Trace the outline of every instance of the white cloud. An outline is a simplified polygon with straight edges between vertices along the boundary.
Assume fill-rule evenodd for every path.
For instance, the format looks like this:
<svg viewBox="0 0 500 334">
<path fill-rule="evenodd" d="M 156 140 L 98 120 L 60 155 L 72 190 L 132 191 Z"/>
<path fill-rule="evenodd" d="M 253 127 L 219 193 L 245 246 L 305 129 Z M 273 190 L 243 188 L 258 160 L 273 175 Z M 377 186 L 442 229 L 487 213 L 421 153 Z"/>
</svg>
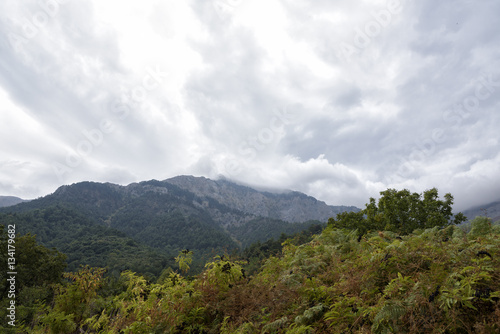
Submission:
<svg viewBox="0 0 500 334">
<path fill-rule="evenodd" d="M 365 1 L 361 4 L 350 1 L 260 1 L 194 0 L 187 2 L 150 0 L 134 3 L 111 1 L 74 2 L 70 1 L 7 1 L 0 3 L 0 118 L 4 129 L 0 134 L 0 194 L 32 198 L 52 192 L 61 184 L 85 180 L 108 181 L 122 184 L 153 178 L 162 179 L 184 173 L 214 177 L 225 175 L 249 184 L 299 190 L 332 204 L 362 205 L 387 187 L 404 188 L 420 192 L 433 187 L 453 194 L 459 208 L 500 199 L 498 138 L 500 95 L 500 73 L 496 16 L 500 5 L 495 2 L 473 3 L 467 0 L 434 2 Z M 54 172 L 54 164 L 66 169 L 64 174 Z"/>
</svg>

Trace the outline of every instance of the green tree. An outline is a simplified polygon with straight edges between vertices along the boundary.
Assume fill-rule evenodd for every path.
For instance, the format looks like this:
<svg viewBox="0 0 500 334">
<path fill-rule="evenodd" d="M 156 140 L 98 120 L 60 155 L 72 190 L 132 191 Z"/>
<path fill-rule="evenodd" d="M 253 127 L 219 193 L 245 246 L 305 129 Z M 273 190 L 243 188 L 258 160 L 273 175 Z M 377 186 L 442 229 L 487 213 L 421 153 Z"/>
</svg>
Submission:
<svg viewBox="0 0 500 334">
<path fill-rule="evenodd" d="M 453 197 L 450 193 L 444 194 L 444 200 L 439 199 L 437 188 L 432 188 L 422 193 L 424 194 L 412 193 L 406 189 L 402 190 L 388 189 L 379 193 L 382 195 L 378 202 L 373 198 L 371 198 L 365 209 L 357 213 L 351 212 L 338 214 L 336 219 L 330 218 L 329 225 L 336 228 L 357 229 L 359 234 L 363 235 L 371 231 L 384 230 L 391 231 L 402 234 L 408 234 L 417 229 L 422 229 L 436 227 L 443 227 L 452 224 L 458 224 L 466 220 L 465 216 L 461 213 L 457 213 L 454 217 L 452 211 Z"/>
<path fill-rule="evenodd" d="M 83 322 L 101 310 L 102 298 L 96 294 L 97 292 L 105 282 L 103 276 L 105 272 L 105 268 L 94 268 L 87 266 L 82 266 L 78 272 L 74 273 L 65 273 L 64 277 L 72 281 L 72 283 L 58 286 L 53 308 L 45 308 L 46 312 L 39 313 L 39 321 L 43 328 L 51 333 L 73 333 L 76 328 L 84 329 Z"/>
<path fill-rule="evenodd" d="M 182 251 L 181 250 L 175 260 L 178 263 L 179 269 L 183 270 L 186 274 L 188 272 L 190 268 L 190 264 L 192 263 L 193 252 L 188 249 Z"/>
<path fill-rule="evenodd" d="M 344 212 L 337 214 L 337 219 L 329 218 L 328 225 L 335 228 L 343 228 L 352 230 L 357 229 L 360 234 L 366 234 L 369 229 L 366 220 L 364 216 L 365 212 L 363 210 L 358 212 Z"/>
<path fill-rule="evenodd" d="M 6 308 L 9 304 L 7 280 L 6 275 L 8 271 L 13 271 L 17 272 L 15 279 L 15 299 L 17 303 L 16 308 L 17 312 L 16 322 L 18 325 L 30 323 L 34 317 L 40 304 L 49 303 L 53 300 L 54 293 L 53 289 L 54 285 L 62 281 L 63 273 L 66 266 L 66 256 L 54 249 L 49 249 L 37 243 L 35 236 L 29 234 L 22 236 L 18 235 L 9 243 L 8 234 L 4 227 L 0 224 L 0 249 L 4 250 L 0 254 L 0 261 L 2 269 L 0 272 L 0 291 L 2 291 L 2 296 L 0 302 L 0 317 L 6 320 Z M 13 270 L 7 267 L 8 261 L 8 244 L 13 245 L 12 254 L 15 259 L 15 266 Z M 6 329 L 1 324 L 0 327 L 0 332 L 4 333 Z"/>
<path fill-rule="evenodd" d="M 15 271 L 17 272 L 16 283 L 18 292 L 26 287 L 47 285 L 60 282 L 66 265 L 66 256 L 55 249 L 50 249 L 41 245 L 36 242 L 36 237 L 30 234 L 22 236 L 17 235 L 14 240 L 15 252 Z M 0 247 L 4 252 L 0 253 L 0 261 L 2 264 L 2 268 L 7 268 L 7 234 L 2 225 L 0 225 Z M 4 276 L 8 270 L 3 270 L 0 274 L 1 279 L 0 288 L 5 286 Z"/>
</svg>

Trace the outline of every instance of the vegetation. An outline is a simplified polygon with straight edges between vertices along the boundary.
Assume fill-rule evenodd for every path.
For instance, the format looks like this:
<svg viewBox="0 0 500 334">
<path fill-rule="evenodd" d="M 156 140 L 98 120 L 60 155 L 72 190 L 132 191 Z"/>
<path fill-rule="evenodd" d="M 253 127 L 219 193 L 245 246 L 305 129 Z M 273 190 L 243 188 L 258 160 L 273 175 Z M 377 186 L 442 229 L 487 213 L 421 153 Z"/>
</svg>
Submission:
<svg viewBox="0 0 500 334">
<path fill-rule="evenodd" d="M 56 286 L 62 282 L 62 277 L 66 264 L 66 256 L 55 249 L 49 249 L 36 243 L 35 237 L 29 234 L 22 236 L 18 236 L 15 240 L 15 267 L 17 274 L 15 277 L 15 284 L 16 318 L 21 319 L 26 325 L 32 324 L 38 313 L 43 305 L 49 305 L 52 301 L 56 290 Z M 7 232 L 1 224 L 0 227 L 0 248 L 3 250 L 0 254 L 0 261 L 2 270 L 0 272 L 0 291 L 2 291 L 0 306 L 0 316 L 3 320 L 0 324 L 3 333 L 7 333 L 7 309 L 10 305 L 9 290 L 7 278 L 8 266 L 7 239 L 8 241 Z"/>
<path fill-rule="evenodd" d="M 258 241 L 245 248 L 241 254 L 241 258 L 245 260 L 244 269 L 250 274 L 254 274 L 260 270 L 263 263 L 272 256 L 278 256 L 282 253 L 284 242 L 290 243 L 298 246 L 311 241 L 314 235 L 321 233 L 324 227 L 324 224 L 313 224 L 306 230 L 289 235 L 282 233 L 280 237 L 277 239 L 272 238 L 264 242 Z"/>
<path fill-rule="evenodd" d="M 45 209 L 38 209 L 24 213 L 0 214 L 0 222 L 6 225 L 10 224 L 15 225 L 17 232 L 21 234 L 35 233 L 37 241 L 48 248 L 56 248 L 67 256 L 68 271 L 76 271 L 81 264 L 108 268 L 109 272 L 118 277 L 122 270 L 133 270 L 154 277 L 159 275 L 163 267 L 176 265 L 171 257 L 175 253 L 160 252 L 137 242 L 122 232 L 99 224 L 75 210 L 56 205 Z"/>
<path fill-rule="evenodd" d="M 359 234 L 363 235 L 371 231 L 382 231 L 380 230 L 392 231 L 401 234 L 408 234 L 417 229 L 423 229 L 435 227 L 442 227 L 452 224 L 459 224 L 467 220 L 463 213 L 459 213 L 453 217 L 452 211 L 453 197 L 450 193 L 446 193 L 443 200 L 438 199 L 438 190 L 434 188 L 426 191 L 421 195 L 417 193 L 410 193 L 410 191 L 405 189 L 400 191 L 393 189 L 389 189 L 380 193 L 382 195 L 378 202 L 373 198 L 371 198 L 365 209 L 358 212 L 344 212 L 337 215 L 337 219 L 329 218 L 329 225 L 338 228 L 357 229 Z"/>
<path fill-rule="evenodd" d="M 156 281 L 130 270 L 123 271 L 118 278 L 105 275 L 105 269 L 83 266 L 78 271 L 61 275 L 63 259 L 59 253 L 37 245 L 42 255 L 40 261 L 26 262 L 26 273 L 35 272 L 35 266 L 45 263 L 59 268 L 56 276 L 43 277 L 34 284 L 46 293 L 38 298 L 31 297 L 30 312 L 19 314 L 17 332 L 22 333 L 291 333 L 498 333 L 500 329 L 500 229 L 484 216 L 472 220 L 468 233 L 452 219 L 443 220 L 446 204 L 426 211 L 432 225 L 409 232 L 406 224 L 384 223 L 392 230 L 374 230 L 367 217 L 363 217 L 361 230 L 343 228 L 330 224 L 323 231 L 320 225 L 289 240 L 284 236 L 278 241 L 257 244 L 247 249 L 249 256 L 255 258 L 264 252 L 271 254 L 253 275 L 248 271 L 246 260 L 227 254 L 213 257 L 198 276 L 186 276 L 192 264 L 193 250 L 181 250 L 175 258 L 177 270 L 165 267 Z M 404 212 L 379 201 L 375 217 L 403 217 Z M 32 288 L 25 283 L 20 291 Z M 17 238 L 33 240 L 31 235 Z M 1 233 L 3 244 L 7 237 Z"/>
<path fill-rule="evenodd" d="M 276 239 L 280 238 L 282 234 L 290 235 L 297 234 L 310 228 L 314 229 L 318 226 L 325 224 L 319 221 L 311 221 L 300 223 L 290 223 L 275 219 L 261 218 L 256 218 L 240 226 L 229 227 L 228 230 L 238 240 L 242 240 L 241 242 L 242 248 L 246 248 L 256 243 L 276 238 Z"/>
</svg>

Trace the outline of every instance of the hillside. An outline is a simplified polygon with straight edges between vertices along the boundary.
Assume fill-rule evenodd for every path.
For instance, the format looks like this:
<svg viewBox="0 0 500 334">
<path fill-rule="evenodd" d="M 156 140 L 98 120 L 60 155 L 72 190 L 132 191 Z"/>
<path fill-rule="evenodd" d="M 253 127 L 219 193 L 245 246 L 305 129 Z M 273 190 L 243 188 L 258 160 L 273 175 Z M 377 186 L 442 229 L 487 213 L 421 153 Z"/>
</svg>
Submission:
<svg viewBox="0 0 500 334">
<path fill-rule="evenodd" d="M 335 214 L 346 207 L 331 207 L 313 198 L 300 193 L 282 194 L 273 194 L 262 192 L 226 181 L 213 181 L 208 179 L 184 176 L 164 181 L 151 180 L 124 186 L 108 183 L 84 182 L 60 187 L 53 194 L 28 202 L 0 209 L 2 222 L 14 218 L 19 232 L 36 234 L 39 241 L 49 247 L 55 247 L 69 256 L 70 270 L 75 268 L 77 263 L 126 269 L 124 257 L 128 254 L 123 245 L 135 245 L 145 252 L 172 259 L 181 248 L 195 250 L 195 263 L 192 268 L 199 272 L 205 262 L 214 252 L 229 251 L 249 246 L 252 242 L 263 241 L 273 238 L 278 239 L 282 233 L 291 234 L 307 229 L 313 224 L 325 224 L 326 220 L 306 219 L 305 215 L 296 214 L 298 209 L 311 213 L 313 217 L 319 218 Z M 99 245 L 86 252 L 85 247 L 90 247 L 89 240 L 101 240 Z M 156 277 L 159 273 L 160 267 L 155 272 L 145 266 L 145 270 Z M 123 251 L 111 256 L 115 247 Z M 289 217 L 287 221 L 274 217 Z M 259 206 L 265 207 L 265 211 L 257 210 Z M 115 263 L 124 264 L 118 268 Z"/>
<path fill-rule="evenodd" d="M 121 231 L 98 224 L 96 221 L 77 211 L 57 204 L 43 209 L 38 209 L 27 212 L 10 214 L 0 214 L 1 226 L 15 225 L 17 235 L 25 235 L 30 234 L 35 236 L 38 242 L 49 248 L 55 248 L 67 256 L 67 271 L 76 271 L 83 265 L 87 264 L 98 267 L 107 267 L 110 273 L 116 276 L 122 271 L 127 269 L 137 271 L 152 277 L 159 275 L 163 268 L 175 265 L 168 253 L 155 250 L 143 243 L 138 242 Z"/>
</svg>

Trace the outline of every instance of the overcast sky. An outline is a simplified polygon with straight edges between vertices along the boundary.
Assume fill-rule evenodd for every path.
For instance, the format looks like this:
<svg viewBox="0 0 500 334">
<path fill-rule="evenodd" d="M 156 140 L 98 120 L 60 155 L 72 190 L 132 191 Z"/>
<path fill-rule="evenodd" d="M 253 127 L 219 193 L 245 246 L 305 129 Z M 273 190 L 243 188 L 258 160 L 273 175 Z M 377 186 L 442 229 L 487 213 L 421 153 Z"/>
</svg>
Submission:
<svg viewBox="0 0 500 334">
<path fill-rule="evenodd" d="M 360 207 L 387 188 L 408 189 L 419 193 L 436 186 L 441 194 L 452 192 L 458 210 L 500 199 L 500 28 L 498 22 L 500 2 L 496 0 L 355 1 L 351 0 L 191 0 L 93 1 L 59 0 L 1 0 L 0 11 L 0 194 L 34 198 L 54 192 L 59 186 L 86 180 L 124 184 L 151 179 L 161 180 L 183 174 L 227 178 L 252 185 L 301 191 L 333 205 L 355 205 Z"/>
</svg>

